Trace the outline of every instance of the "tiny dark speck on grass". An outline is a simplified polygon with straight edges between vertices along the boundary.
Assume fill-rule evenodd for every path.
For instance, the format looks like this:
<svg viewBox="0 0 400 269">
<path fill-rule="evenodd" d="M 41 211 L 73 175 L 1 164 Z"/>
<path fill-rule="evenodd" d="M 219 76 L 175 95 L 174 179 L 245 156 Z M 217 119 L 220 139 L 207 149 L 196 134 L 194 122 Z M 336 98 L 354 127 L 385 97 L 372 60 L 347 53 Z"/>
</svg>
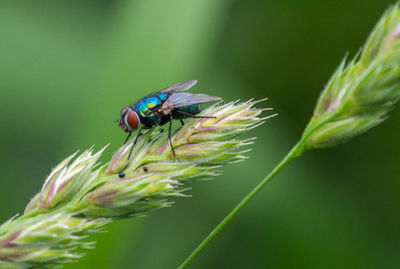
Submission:
<svg viewBox="0 0 400 269">
<path fill-rule="evenodd" d="M 120 174 L 119 172 L 119 177 L 121 178 L 125 177 L 125 173 L 121 172 Z"/>
<path fill-rule="evenodd" d="M 143 167 L 144 172 L 147 172 L 148 170 L 148 168 L 147 167 Z"/>
</svg>

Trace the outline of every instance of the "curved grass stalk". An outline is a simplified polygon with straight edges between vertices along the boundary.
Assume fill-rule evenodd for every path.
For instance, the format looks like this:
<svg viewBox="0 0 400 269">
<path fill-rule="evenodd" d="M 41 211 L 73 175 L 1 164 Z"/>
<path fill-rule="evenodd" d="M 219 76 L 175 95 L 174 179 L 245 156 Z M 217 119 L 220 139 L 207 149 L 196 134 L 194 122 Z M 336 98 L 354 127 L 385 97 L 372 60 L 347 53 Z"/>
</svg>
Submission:
<svg viewBox="0 0 400 269">
<path fill-rule="evenodd" d="M 362 51 L 347 63 L 343 60 L 321 94 L 311 119 L 305 130 L 301 139 L 274 169 L 228 214 L 198 246 L 181 265 L 180 269 L 185 268 L 216 235 L 265 185 L 294 158 L 310 149 L 330 147 L 346 142 L 352 138 L 367 131 L 385 120 L 388 112 L 400 98 L 400 11 L 399 4 L 395 4 L 384 14 L 370 35 Z"/>
</svg>

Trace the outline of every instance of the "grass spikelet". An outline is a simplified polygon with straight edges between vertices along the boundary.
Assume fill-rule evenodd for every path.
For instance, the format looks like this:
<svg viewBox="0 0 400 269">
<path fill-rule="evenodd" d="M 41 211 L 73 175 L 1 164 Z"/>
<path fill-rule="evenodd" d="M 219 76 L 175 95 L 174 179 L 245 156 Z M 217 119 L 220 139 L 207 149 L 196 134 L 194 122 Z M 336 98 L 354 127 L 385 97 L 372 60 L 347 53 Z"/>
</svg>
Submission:
<svg viewBox="0 0 400 269">
<path fill-rule="evenodd" d="M 236 139 L 237 136 L 250 130 L 264 121 L 260 114 L 264 110 L 252 107 L 256 102 L 250 101 L 245 103 L 233 102 L 211 106 L 204 111 L 202 115 L 216 118 L 192 119 L 174 133 L 172 140 L 176 154 L 174 158 L 165 132 L 160 132 L 158 128 L 151 129 L 141 136 L 132 151 L 131 157 L 127 159 L 133 143 L 133 139 L 118 149 L 110 161 L 105 165 L 98 167 L 97 162 L 105 148 L 96 153 L 91 148 L 79 155 L 75 153 L 56 166 L 46 180 L 40 192 L 27 205 L 24 215 L 11 219 L 0 227 L 0 268 L 49 268 L 79 259 L 85 250 L 93 247 L 93 242 L 87 239 L 89 234 L 99 232 L 102 226 L 113 220 L 129 217 L 134 215 L 170 205 L 168 198 L 179 196 L 185 197 L 185 183 L 194 180 L 208 179 L 221 174 L 220 167 L 226 164 L 244 160 L 246 151 L 242 148 L 252 143 L 253 139 Z M 124 169 L 124 177 L 118 176 Z"/>
</svg>

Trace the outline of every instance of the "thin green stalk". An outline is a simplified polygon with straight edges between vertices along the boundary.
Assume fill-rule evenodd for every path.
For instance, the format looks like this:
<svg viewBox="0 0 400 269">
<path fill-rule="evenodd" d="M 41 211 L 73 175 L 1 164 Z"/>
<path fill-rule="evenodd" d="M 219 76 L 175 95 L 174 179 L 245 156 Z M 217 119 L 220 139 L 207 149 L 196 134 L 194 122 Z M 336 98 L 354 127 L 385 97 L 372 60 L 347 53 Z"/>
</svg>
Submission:
<svg viewBox="0 0 400 269">
<path fill-rule="evenodd" d="M 337 69 L 321 94 L 316 106 L 313 116 L 304 131 L 301 139 L 268 176 L 261 181 L 217 226 L 182 264 L 179 268 L 184 269 L 212 239 L 262 188 L 269 181 L 294 158 L 299 156 L 307 150 L 330 147 L 346 142 L 352 138 L 365 132 L 385 120 L 388 112 L 400 98 L 400 5 L 397 4 L 387 10 L 370 35 L 362 51 L 348 62 L 345 58 Z"/>
<path fill-rule="evenodd" d="M 272 171 L 254 188 L 252 189 L 250 193 L 243 198 L 237 205 L 212 231 L 198 246 L 184 262 L 180 265 L 179 269 L 186 268 L 191 262 L 202 250 L 231 220 L 235 216 L 236 216 L 241 209 L 264 187 L 267 183 L 273 179 L 275 175 L 279 173 L 290 161 L 296 157 L 300 156 L 304 151 L 302 140 L 293 147 L 290 151 Z"/>
</svg>

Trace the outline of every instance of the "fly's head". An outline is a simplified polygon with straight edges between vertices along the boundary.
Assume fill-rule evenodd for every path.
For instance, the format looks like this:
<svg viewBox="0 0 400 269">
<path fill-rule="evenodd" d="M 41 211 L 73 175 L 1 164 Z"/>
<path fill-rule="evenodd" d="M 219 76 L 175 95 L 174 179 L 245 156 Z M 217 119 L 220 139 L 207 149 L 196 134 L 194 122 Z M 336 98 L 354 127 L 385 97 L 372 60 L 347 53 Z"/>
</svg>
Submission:
<svg viewBox="0 0 400 269">
<path fill-rule="evenodd" d="M 118 124 L 125 132 L 132 132 L 137 129 L 140 125 L 140 119 L 137 113 L 130 107 L 124 107 L 121 112 L 121 117 Z"/>
</svg>

